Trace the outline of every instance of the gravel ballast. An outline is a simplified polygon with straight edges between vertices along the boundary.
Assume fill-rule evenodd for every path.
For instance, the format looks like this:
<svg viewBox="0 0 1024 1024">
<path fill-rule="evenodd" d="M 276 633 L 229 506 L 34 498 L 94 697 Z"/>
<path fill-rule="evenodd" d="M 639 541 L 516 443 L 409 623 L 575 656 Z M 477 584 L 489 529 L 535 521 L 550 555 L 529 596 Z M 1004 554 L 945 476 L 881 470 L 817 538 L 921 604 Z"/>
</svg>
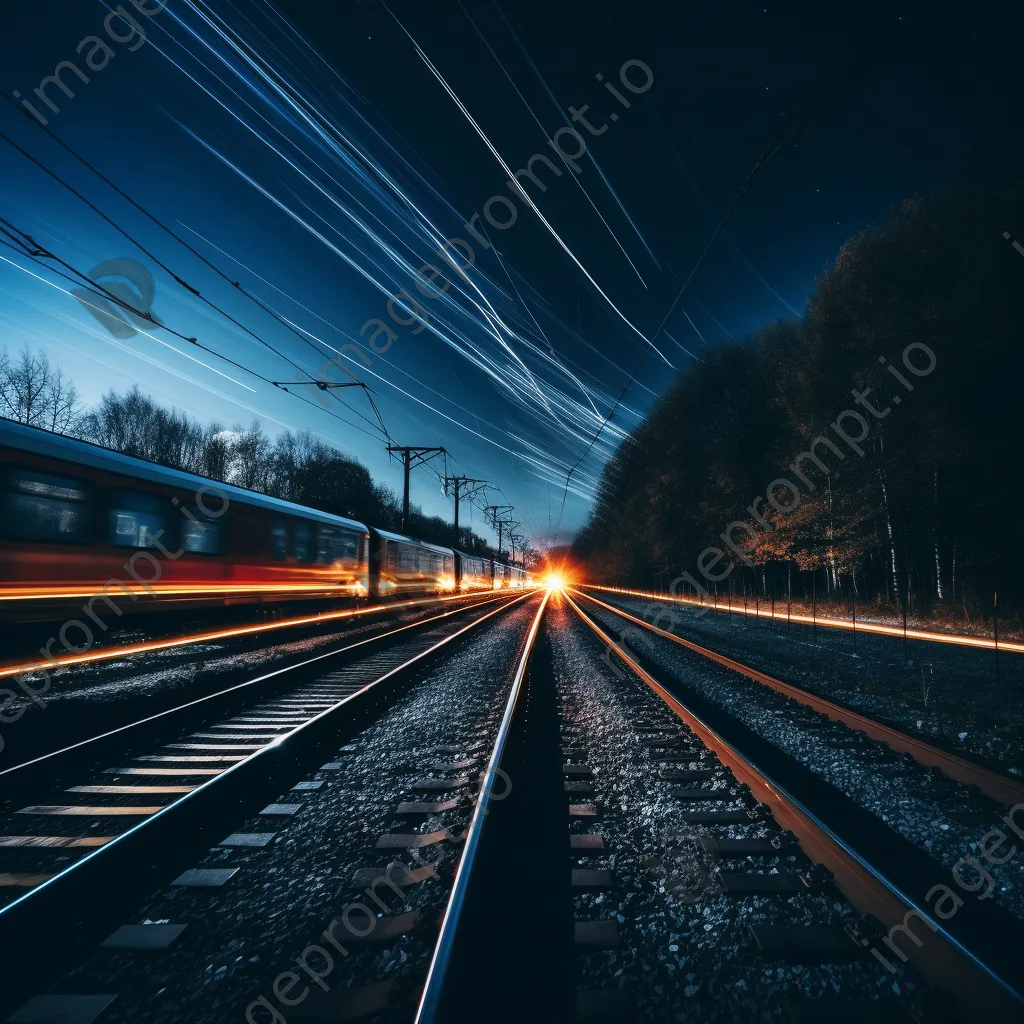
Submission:
<svg viewBox="0 0 1024 1024">
<path fill-rule="evenodd" d="M 769 962 L 753 954 L 750 929 L 760 925 L 842 924 L 858 914 L 830 886 L 792 894 L 732 896 L 722 893 L 716 871 L 793 872 L 812 867 L 794 846 L 773 856 L 712 861 L 698 842 L 703 834 L 720 838 L 757 838 L 779 834 L 771 823 L 693 825 L 682 821 L 682 811 L 751 806 L 728 772 L 711 784 L 720 793 L 734 791 L 725 802 L 683 803 L 669 795 L 672 786 L 660 777 L 665 768 L 695 768 L 706 762 L 666 763 L 655 758 L 646 730 L 654 728 L 674 736 L 690 733 L 660 699 L 629 672 L 618 673 L 600 659 L 600 644 L 572 612 L 552 607 L 552 644 L 565 747 L 585 749 L 601 817 L 575 829 L 604 835 L 608 853 L 579 860 L 579 866 L 608 868 L 614 872 L 615 889 L 575 897 L 576 920 L 615 919 L 622 937 L 622 950 L 590 953 L 581 959 L 580 989 L 614 989 L 627 993 L 643 1021 L 772 1021 L 784 1019 L 784 1000 L 841 996 L 845 999 L 907 998 L 916 992 L 915 982 L 902 974 L 891 976 L 870 959 L 844 964 L 793 964 Z"/>
</svg>

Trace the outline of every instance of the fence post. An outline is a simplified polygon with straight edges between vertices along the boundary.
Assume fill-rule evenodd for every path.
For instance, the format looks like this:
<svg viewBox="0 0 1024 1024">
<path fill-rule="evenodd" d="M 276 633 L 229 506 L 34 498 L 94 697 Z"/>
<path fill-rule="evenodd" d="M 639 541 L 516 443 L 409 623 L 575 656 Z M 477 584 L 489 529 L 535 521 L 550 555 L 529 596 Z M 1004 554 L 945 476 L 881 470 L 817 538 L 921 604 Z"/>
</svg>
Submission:
<svg viewBox="0 0 1024 1024">
<path fill-rule="evenodd" d="M 791 563 L 787 567 L 787 633 L 789 633 L 791 629 L 791 600 L 792 596 L 791 577 Z"/>
<path fill-rule="evenodd" d="M 817 645 L 816 610 L 816 570 L 812 570 L 812 622 L 813 642 L 816 647 Z"/>
<path fill-rule="evenodd" d="M 1000 676 L 998 638 L 998 609 L 997 600 L 998 596 L 997 591 L 993 591 L 993 621 L 994 637 L 995 659 L 996 678 L 999 682 Z"/>
<path fill-rule="evenodd" d="M 852 614 L 853 628 L 853 643 L 854 655 L 856 655 L 857 648 L 856 633 L 856 590 L 855 571 L 851 577 Z"/>
</svg>

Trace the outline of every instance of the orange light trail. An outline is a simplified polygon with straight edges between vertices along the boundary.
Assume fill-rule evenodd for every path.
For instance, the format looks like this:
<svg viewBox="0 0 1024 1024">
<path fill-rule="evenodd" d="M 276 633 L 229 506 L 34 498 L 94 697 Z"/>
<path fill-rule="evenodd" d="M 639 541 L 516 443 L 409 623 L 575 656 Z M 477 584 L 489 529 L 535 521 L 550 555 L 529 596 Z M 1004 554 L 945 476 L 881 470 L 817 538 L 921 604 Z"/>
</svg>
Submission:
<svg viewBox="0 0 1024 1024">
<path fill-rule="evenodd" d="M 166 596 L 298 592 L 336 594 L 346 594 L 360 591 L 360 584 L 310 583 L 283 583 L 262 585 L 201 583 L 193 584 L 133 586 L 118 580 L 118 593 L 127 596 L 125 590 L 138 597 L 149 596 L 153 598 Z M 0 601 L 86 599 L 97 596 L 95 589 L 54 589 L 43 586 L 26 587 L 4 587 L 0 592 Z"/>
<path fill-rule="evenodd" d="M 93 652 L 56 656 L 49 660 L 43 660 L 16 665 L 0 666 L 0 679 L 43 670 L 49 670 L 80 664 L 93 663 L 192 645 L 274 631 L 297 626 L 318 624 L 363 616 L 383 611 L 396 610 L 463 599 L 464 595 L 452 595 L 448 597 L 411 599 L 386 604 L 299 617 L 254 625 L 213 631 L 181 637 L 142 642 Z"/>
<path fill-rule="evenodd" d="M 908 639 L 920 640 L 993 650 L 997 647 L 993 639 L 909 628 L 904 633 Z M 586 588 L 630 596 L 641 597 L 663 602 L 698 606 L 713 610 L 730 610 L 729 603 L 704 602 L 697 599 L 665 594 L 587 584 L 582 584 Z M 793 613 L 788 618 L 794 622 L 854 631 L 853 622 L 827 617 L 813 617 L 808 615 Z M 856 633 L 870 633 L 902 638 L 904 634 L 902 627 L 885 625 L 857 620 Z M 758 617 L 787 621 L 787 614 L 776 611 L 747 608 L 745 614 Z M 998 647 L 999 652 L 1024 653 L 1024 643 L 999 640 Z M 735 604 L 730 607 L 734 614 L 744 614 Z"/>
</svg>

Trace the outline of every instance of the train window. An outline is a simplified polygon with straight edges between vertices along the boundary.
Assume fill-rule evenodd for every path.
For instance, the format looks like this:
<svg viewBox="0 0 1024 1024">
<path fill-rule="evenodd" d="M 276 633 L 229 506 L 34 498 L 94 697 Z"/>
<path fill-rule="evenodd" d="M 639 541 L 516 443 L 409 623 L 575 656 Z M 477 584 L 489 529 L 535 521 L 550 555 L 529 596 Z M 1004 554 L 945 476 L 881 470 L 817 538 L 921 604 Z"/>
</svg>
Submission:
<svg viewBox="0 0 1024 1024">
<path fill-rule="evenodd" d="M 4 531 L 8 536 L 28 540 L 84 543 L 90 539 L 90 513 L 87 488 L 83 484 L 75 480 L 22 470 L 14 470 L 7 474 L 4 481 L 3 511 L 2 522 Z"/>
<path fill-rule="evenodd" d="M 206 522 L 197 516 L 195 521 L 184 517 L 180 525 L 180 544 L 184 551 L 198 554 L 223 555 L 226 551 L 226 535 L 223 524 Z"/>
<path fill-rule="evenodd" d="M 156 548 L 158 541 L 167 547 L 169 542 L 161 537 L 167 525 L 165 515 L 166 509 L 163 501 L 150 495 L 133 492 L 116 492 L 108 513 L 108 542 L 116 546 L 140 548 Z"/>
<path fill-rule="evenodd" d="M 286 523 L 281 520 L 274 520 L 271 524 L 270 532 L 271 534 L 271 555 L 273 559 L 280 561 L 286 560 L 288 556 L 288 531 Z"/>
<path fill-rule="evenodd" d="M 300 562 L 306 562 L 310 561 L 311 555 L 311 531 L 309 525 L 303 522 L 300 522 L 295 525 L 294 532 L 293 552 L 296 560 Z"/>
<path fill-rule="evenodd" d="M 317 555 L 316 560 L 318 564 L 329 565 L 357 561 L 360 539 L 359 535 L 334 527 L 325 525 L 318 528 L 317 539 Z"/>
<path fill-rule="evenodd" d="M 454 561 L 453 556 L 444 556 L 444 571 L 450 574 L 454 573 Z"/>
<path fill-rule="evenodd" d="M 398 568 L 398 552 L 394 543 L 385 541 L 387 545 L 387 569 L 392 572 L 397 572 Z"/>
<path fill-rule="evenodd" d="M 430 573 L 431 569 L 431 561 L 429 553 L 418 552 L 416 556 L 418 573 L 425 575 Z"/>
<path fill-rule="evenodd" d="M 316 563 L 322 565 L 332 565 L 335 560 L 335 546 L 337 534 L 336 529 L 330 526 L 321 525 L 317 527 Z"/>
<path fill-rule="evenodd" d="M 443 570 L 443 560 L 441 556 L 437 555 L 431 555 L 431 572 L 434 574 L 440 574 Z"/>
<path fill-rule="evenodd" d="M 405 572 L 417 572 L 416 552 L 410 548 L 404 547 L 399 550 L 398 565 L 399 570 Z"/>
<path fill-rule="evenodd" d="M 357 534 L 346 531 L 338 531 L 335 542 L 335 560 L 350 563 L 359 561 L 360 538 Z"/>
</svg>

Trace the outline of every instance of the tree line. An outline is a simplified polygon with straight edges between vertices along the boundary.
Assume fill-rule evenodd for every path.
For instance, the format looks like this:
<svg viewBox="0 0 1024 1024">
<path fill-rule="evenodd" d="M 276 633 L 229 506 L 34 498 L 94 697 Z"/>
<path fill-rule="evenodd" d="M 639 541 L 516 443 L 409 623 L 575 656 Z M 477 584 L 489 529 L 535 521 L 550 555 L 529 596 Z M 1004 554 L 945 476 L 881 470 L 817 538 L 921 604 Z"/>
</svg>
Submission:
<svg viewBox="0 0 1024 1024">
<path fill-rule="evenodd" d="M 389 488 L 374 481 L 366 467 L 307 431 L 285 431 L 271 438 L 256 420 L 247 428 L 202 422 L 178 410 L 164 408 L 135 386 L 121 394 L 110 389 L 93 408 L 84 408 L 73 381 L 43 353 L 24 349 L 15 355 L 0 347 L 0 413 L 1 417 L 98 444 L 114 451 L 262 493 L 394 531 L 401 529 L 401 499 Z M 409 533 L 423 540 L 451 547 L 454 527 L 440 516 L 427 516 L 415 505 L 410 511 Z M 471 554 L 496 558 L 497 552 L 469 526 L 461 525 L 457 547 Z"/>
<path fill-rule="evenodd" d="M 650 588 L 688 571 L 709 591 L 715 588 L 696 572 L 697 561 L 708 546 L 723 548 L 735 570 L 717 588 L 737 600 L 817 600 L 846 608 L 855 600 L 917 615 L 991 619 L 997 592 L 1000 616 L 1020 611 L 1024 496 L 1017 416 L 1024 359 L 1019 298 L 1024 292 L 1024 257 L 1012 245 L 1014 234 L 1024 242 L 1024 192 L 1019 173 L 994 172 L 984 178 L 906 200 L 891 216 L 850 239 L 817 281 L 803 319 L 773 322 L 739 342 L 720 342 L 702 350 L 702 360 L 680 375 L 641 426 L 624 442 L 604 470 L 592 516 L 575 541 L 574 552 L 597 578 Z M 782 477 L 796 481 L 792 464 L 820 436 L 830 440 L 812 448 L 818 459 L 797 462 L 806 477 L 797 507 L 782 512 L 768 502 L 753 507 L 764 519 L 752 540 L 737 527 L 741 551 L 727 548 L 720 534 L 735 520 L 754 522 L 750 501 Z M 842 443 L 831 425 L 846 408 L 858 412 L 871 426 L 861 456 Z M 922 380 L 907 371 L 900 354 L 912 350 L 920 367 L 925 346 L 935 356 L 934 370 Z M 860 433 L 851 416 L 840 424 Z M 892 370 L 900 371 L 913 391 L 900 382 Z"/>
</svg>

